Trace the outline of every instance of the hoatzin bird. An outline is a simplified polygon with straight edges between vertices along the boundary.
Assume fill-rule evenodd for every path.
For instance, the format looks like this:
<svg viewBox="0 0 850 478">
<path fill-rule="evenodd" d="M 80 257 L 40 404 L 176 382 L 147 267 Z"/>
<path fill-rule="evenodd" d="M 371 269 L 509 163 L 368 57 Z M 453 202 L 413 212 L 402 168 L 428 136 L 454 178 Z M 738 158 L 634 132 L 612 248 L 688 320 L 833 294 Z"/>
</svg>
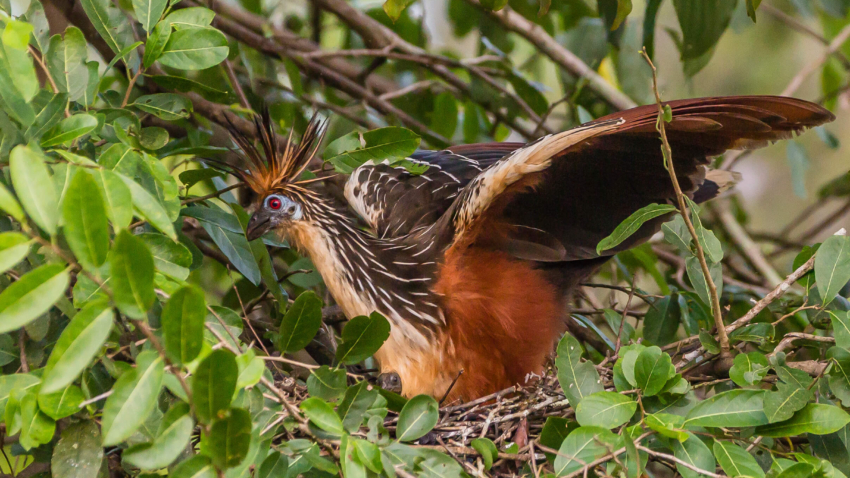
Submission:
<svg viewBox="0 0 850 478">
<path fill-rule="evenodd" d="M 250 139 L 232 130 L 232 136 L 250 162 L 247 170 L 231 167 L 230 171 L 242 179 L 260 198 L 246 230 L 251 241 L 272 229 L 310 257 L 345 315 L 350 318 L 378 311 L 391 322 L 391 336 L 375 356 L 382 371 L 398 373 L 404 395 L 428 394 L 440 398 L 459 375 L 447 398 L 469 400 L 524 382 L 529 374 L 541 372 L 554 345 L 568 326 L 567 297 L 572 289 L 616 253 L 647 241 L 670 216 L 649 221 L 621 245 L 598 256 L 595 246 L 637 209 L 652 203 L 675 203 L 675 193 L 663 162 L 656 122 L 657 105 L 648 105 L 609 115 L 565 132 L 548 135 L 530 143 L 492 143 L 457 146 L 440 151 L 419 151 L 408 160 L 429 166 L 420 176 L 378 158 L 357 168 L 344 185 L 345 199 L 372 231 L 363 229 L 347 209 L 298 179 L 318 150 L 322 135 L 320 123 L 312 121 L 298 147 L 288 144 L 280 151 L 270 121 L 255 120 L 263 154 Z M 681 189 L 698 203 L 712 198 L 732 184 L 732 173 L 707 168 L 711 158 L 731 149 L 756 148 L 835 119 L 830 112 L 813 103 L 785 97 L 747 96 L 692 99 L 668 102 L 674 116 L 666 128 Z"/>
</svg>

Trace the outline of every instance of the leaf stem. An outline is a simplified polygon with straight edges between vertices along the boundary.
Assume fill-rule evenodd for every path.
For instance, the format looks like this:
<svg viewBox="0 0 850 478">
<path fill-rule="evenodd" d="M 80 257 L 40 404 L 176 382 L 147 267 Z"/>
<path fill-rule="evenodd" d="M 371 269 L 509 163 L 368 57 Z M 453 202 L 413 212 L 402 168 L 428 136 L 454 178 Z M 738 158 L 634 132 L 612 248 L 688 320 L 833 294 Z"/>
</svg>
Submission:
<svg viewBox="0 0 850 478">
<path fill-rule="evenodd" d="M 696 248 L 696 254 L 709 290 L 712 312 L 717 330 L 722 355 L 728 355 L 730 351 L 730 346 L 722 315 L 716 286 L 711 276 L 709 267 L 702 246 L 697 239 L 697 235 L 693 224 L 690 218 L 684 196 L 678 181 L 672 159 L 672 151 L 666 133 L 663 107 L 657 84 L 657 69 L 649 57 L 644 46 L 640 52 L 652 69 L 653 89 L 658 109 L 658 115 L 657 128 L 661 137 L 665 163 L 676 194 L 680 213 L 690 233 Z"/>
</svg>

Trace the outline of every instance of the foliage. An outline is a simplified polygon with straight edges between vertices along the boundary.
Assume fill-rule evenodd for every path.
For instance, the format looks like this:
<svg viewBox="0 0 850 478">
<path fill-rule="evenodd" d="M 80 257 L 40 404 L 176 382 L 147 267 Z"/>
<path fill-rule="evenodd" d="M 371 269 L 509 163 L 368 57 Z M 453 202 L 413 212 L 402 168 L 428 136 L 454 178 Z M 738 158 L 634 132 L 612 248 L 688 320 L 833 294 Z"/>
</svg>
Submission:
<svg viewBox="0 0 850 478">
<path fill-rule="evenodd" d="M 642 45 L 653 58 L 657 29 L 673 38 L 682 71 L 689 80 L 714 61 L 721 36 L 767 18 L 760 0 L 585 1 L 449 0 L 445 25 L 476 48 L 474 59 L 430 47 L 420 0 L 388 0 L 383 3 L 308 0 L 312 8 L 249 0 L 208 4 L 159 0 L 43 0 L 21 4 L 0 0 L 0 430 L 5 445 L 0 474 L 89 478 L 104 476 L 243 477 L 546 475 L 670 476 L 813 476 L 844 477 L 850 470 L 850 304 L 850 238 L 841 234 L 815 239 L 831 222 L 802 235 L 752 240 L 746 212 L 736 200 L 708 206 L 652 204 L 634 213 L 596 247 L 599 252 L 616 248 L 647 221 L 667 214 L 662 240 L 617 255 L 593 280 L 595 297 L 577 304 L 574 320 L 586 334 L 561 338 L 552 364 L 536 384 L 471 405 L 439 403 L 440 397 L 404 397 L 380 388 L 373 356 L 388 339 L 393 325 L 378 312 L 343 321 L 314 265 L 273 234 L 250 242 L 245 236 L 251 199 L 208 163 L 234 156 L 223 126 L 252 133 L 251 116 L 267 106 L 274 124 L 299 136 L 317 110 L 331 119 L 322 159 L 311 166 L 348 174 L 366 161 L 385 162 L 421 175 L 427 168 L 408 158 L 419 148 L 441 148 L 451 144 L 536 138 L 651 99 L 651 71 L 636 53 Z M 789 13 L 819 24 L 827 44 L 849 27 L 847 1 L 795 0 Z M 819 64 L 822 103 L 833 109 L 847 92 L 849 50 L 845 43 Z M 802 142 L 786 146 L 794 193 L 805 197 L 810 155 Z M 850 174 L 831 179 L 817 194 L 821 206 L 850 196 Z M 764 259 L 766 249 L 797 253 L 791 276 L 779 285 L 774 267 L 791 264 Z M 828 148 L 839 149 L 841 138 L 822 127 L 817 133 Z M 715 318 L 712 281 L 723 317 Z M 661 108 L 659 130 L 672 113 Z M 670 21 L 657 21 L 664 3 Z"/>
</svg>

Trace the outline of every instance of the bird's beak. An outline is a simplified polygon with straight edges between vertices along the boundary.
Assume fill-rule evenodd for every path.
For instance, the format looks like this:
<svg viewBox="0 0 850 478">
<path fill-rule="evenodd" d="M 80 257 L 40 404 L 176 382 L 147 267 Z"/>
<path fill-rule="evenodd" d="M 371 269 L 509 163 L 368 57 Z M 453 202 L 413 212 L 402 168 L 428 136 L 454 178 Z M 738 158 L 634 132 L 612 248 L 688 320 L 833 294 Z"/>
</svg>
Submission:
<svg viewBox="0 0 850 478">
<path fill-rule="evenodd" d="M 251 217 L 247 226 L 246 235 L 248 240 L 252 241 L 259 238 L 267 232 L 271 227 L 271 218 L 269 214 L 264 211 L 258 211 Z"/>
</svg>

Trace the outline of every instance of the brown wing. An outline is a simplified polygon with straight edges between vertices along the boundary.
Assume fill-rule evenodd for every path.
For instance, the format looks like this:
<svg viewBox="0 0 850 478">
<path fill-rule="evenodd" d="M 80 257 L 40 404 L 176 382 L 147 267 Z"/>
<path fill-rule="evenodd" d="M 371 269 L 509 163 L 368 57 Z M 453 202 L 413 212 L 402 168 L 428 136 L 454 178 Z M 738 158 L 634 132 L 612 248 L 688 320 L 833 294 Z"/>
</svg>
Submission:
<svg viewBox="0 0 850 478">
<path fill-rule="evenodd" d="M 454 229 L 450 235 L 444 230 L 437 233 L 454 248 L 475 244 L 520 251 L 519 257 L 550 262 L 598 259 L 595 246 L 629 215 L 648 204 L 672 201 L 675 196 L 667 171 L 663 168 L 659 134 L 655 129 L 657 106 L 649 105 L 610 115 L 571 131 L 543 138 L 505 157 L 466 186 L 449 213 L 442 221 L 444 227 Z M 748 96 L 741 97 L 702 98 L 669 102 L 674 118 L 667 128 L 678 178 L 683 190 L 704 200 L 716 194 L 717 184 L 706 180 L 706 166 L 711 158 L 729 149 L 756 148 L 835 119 L 829 111 L 813 103 L 786 97 Z M 663 217 L 648 223 L 620 247 L 603 253 L 609 256 L 647 240 L 667 218 Z M 535 157 L 535 168 L 521 154 L 535 147 L 540 153 L 547 144 L 554 148 L 548 161 Z M 486 181 L 481 178 L 500 168 L 504 170 L 498 181 Z"/>
</svg>

